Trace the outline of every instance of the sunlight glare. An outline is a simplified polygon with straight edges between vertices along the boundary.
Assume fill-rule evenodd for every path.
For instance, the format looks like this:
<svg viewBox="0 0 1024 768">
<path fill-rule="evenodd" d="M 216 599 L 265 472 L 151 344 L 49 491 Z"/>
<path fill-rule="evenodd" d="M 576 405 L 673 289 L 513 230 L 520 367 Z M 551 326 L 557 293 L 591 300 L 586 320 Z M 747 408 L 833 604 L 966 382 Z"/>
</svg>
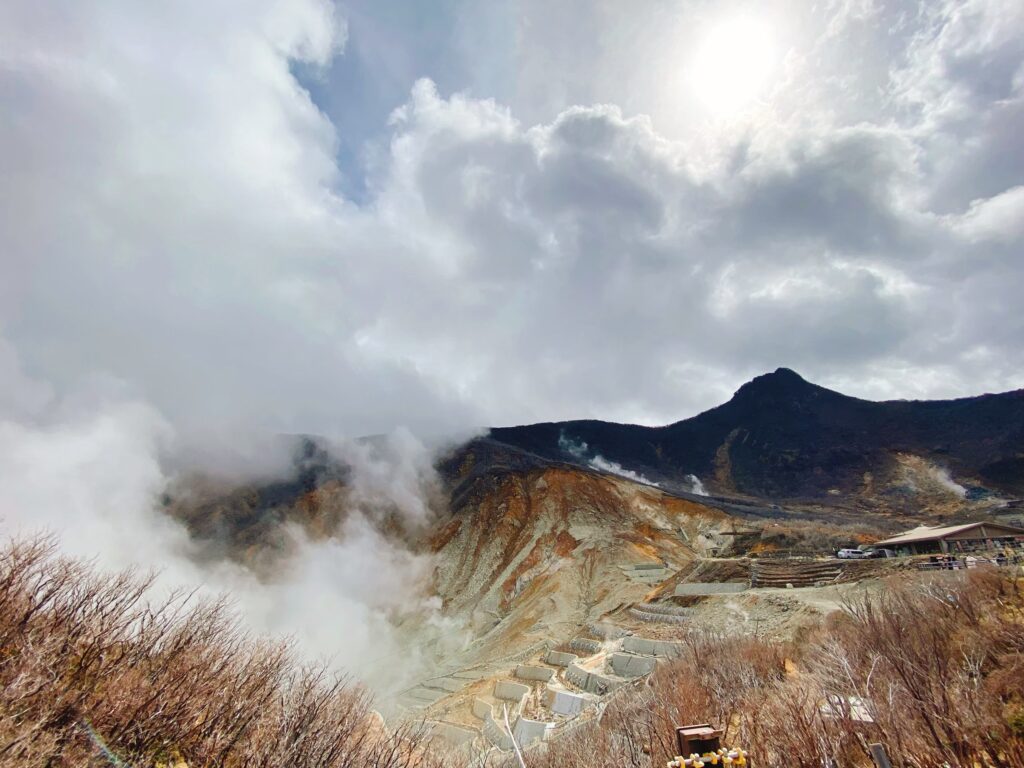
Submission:
<svg viewBox="0 0 1024 768">
<path fill-rule="evenodd" d="M 690 87 L 701 103 L 711 112 L 720 117 L 731 115 L 746 106 L 763 92 L 776 65 L 776 50 L 771 27 L 760 19 L 744 16 L 725 20 L 711 27 L 702 37 L 689 67 L 688 78 Z"/>
</svg>

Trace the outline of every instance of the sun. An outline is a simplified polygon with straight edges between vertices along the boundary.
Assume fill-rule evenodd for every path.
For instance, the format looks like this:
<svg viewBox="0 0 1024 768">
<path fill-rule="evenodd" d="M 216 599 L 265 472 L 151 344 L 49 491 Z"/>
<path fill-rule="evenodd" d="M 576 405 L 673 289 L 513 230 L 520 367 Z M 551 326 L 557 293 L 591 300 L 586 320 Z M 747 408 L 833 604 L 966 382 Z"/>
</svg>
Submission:
<svg viewBox="0 0 1024 768">
<path fill-rule="evenodd" d="M 764 91 L 770 80 L 777 63 L 777 53 L 772 27 L 762 19 L 749 16 L 738 16 L 723 20 L 709 27 L 699 42 L 687 71 L 689 86 L 699 101 L 716 116 L 723 117 L 736 113 L 756 100 Z"/>
</svg>

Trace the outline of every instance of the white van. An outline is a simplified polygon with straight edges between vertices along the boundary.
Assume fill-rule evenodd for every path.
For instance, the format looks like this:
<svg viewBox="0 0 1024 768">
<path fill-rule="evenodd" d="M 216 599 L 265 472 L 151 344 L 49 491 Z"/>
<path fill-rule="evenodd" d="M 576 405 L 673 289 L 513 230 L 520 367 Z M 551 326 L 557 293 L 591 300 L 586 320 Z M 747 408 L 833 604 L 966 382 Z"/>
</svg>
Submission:
<svg viewBox="0 0 1024 768">
<path fill-rule="evenodd" d="M 837 553 L 837 557 L 841 559 L 862 559 L 868 557 L 868 553 L 859 549 L 840 549 Z"/>
</svg>

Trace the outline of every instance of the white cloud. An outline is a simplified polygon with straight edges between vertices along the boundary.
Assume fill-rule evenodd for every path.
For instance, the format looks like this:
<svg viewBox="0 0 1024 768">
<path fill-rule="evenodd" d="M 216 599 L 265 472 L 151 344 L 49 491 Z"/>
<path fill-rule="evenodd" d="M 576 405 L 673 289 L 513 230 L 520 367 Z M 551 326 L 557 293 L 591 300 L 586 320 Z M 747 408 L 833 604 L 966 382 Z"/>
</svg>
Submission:
<svg viewBox="0 0 1024 768">
<path fill-rule="evenodd" d="M 999 10 L 978 4 L 913 19 L 857 6 L 797 23 L 783 4 L 762 9 L 789 50 L 785 76 L 759 113 L 715 139 L 660 131 L 658 122 L 611 105 L 564 107 L 534 126 L 518 117 L 535 109 L 461 95 L 444 98 L 424 80 L 389 122 L 369 180 L 370 202 L 358 207 L 337 194 L 336 131 L 292 74 L 297 58 L 326 70 L 347 38 L 346 13 L 314 0 L 288 5 L 266 1 L 239 15 L 230 7 L 183 4 L 173 16 L 138 7 L 81 4 L 57 25 L 31 4 L 8 6 L 0 85 L 6 105 L 0 140 L 14 162 L 2 188 L 4 335 L 32 376 L 60 392 L 89 375 L 113 375 L 171 420 L 184 443 L 228 443 L 239 428 L 355 434 L 408 425 L 419 431 L 590 414 L 667 421 L 714 403 L 701 385 L 681 386 L 674 372 L 699 363 L 736 384 L 764 368 L 796 363 L 811 378 L 851 380 L 850 368 L 883 364 L 924 371 L 950 359 L 949 338 L 962 346 L 977 310 L 970 273 L 955 312 L 946 306 L 938 322 L 919 323 L 959 268 L 980 256 L 948 230 L 999 242 L 979 258 L 990 278 L 1012 286 L 1021 276 L 1005 254 L 1017 241 L 1007 187 L 954 211 L 932 212 L 920 191 L 951 168 L 935 117 L 898 117 L 892 107 L 955 77 L 983 115 L 1013 97 L 1013 84 L 987 95 L 978 78 L 1009 71 L 1016 37 L 991 23 Z M 839 76 L 890 89 L 889 108 L 868 100 L 852 115 L 844 91 L 828 92 Z M 874 46 L 894 79 L 825 51 Z M 969 126 L 960 121 L 947 130 L 970 149 Z M 641 5 L 636 23 L 655 25 L 654 6 Z M 602 29 L 619 17 L 610 11 L 586 22 Z M 593 69 L 595 94 L 624 81 L 613 76 L 601 85 Z M 638 65 L 619 39 L 621 68 Z"/>
<path fill-rule="evenodd" d="M 953 221 L 953 229 L 962 234 L 973 243 L 984 244 L 986 240 L 999 243 L 1018 244 L 1024 241 L 1024 186 L 1017 186 L 991 198 L 973 201 L 965 214 Z"/>
</svg>

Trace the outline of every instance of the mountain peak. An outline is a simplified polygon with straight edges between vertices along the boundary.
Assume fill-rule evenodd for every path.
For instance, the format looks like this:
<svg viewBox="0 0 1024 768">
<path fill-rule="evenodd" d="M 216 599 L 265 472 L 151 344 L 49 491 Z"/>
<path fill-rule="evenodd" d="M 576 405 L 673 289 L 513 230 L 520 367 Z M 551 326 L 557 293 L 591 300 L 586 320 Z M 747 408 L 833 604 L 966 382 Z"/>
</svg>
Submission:
<svg viewBox="0 0 1024 768">
<path fill-rule="evenodd" d="M 758 376 L 741 386 L 735 395 L 734 399 L 789 397 L 808 393 L 820 388 L 808 382 L 796 372 L 788 368 L 781 367 L 772 372 Z"/>
<path fill-rule="evenodd" d="M 795 371 L 786 367 L 780 367 L 771 373 L 765 374 L 758 378 L 807 384 L 808 382 Z"/>
</svg>

